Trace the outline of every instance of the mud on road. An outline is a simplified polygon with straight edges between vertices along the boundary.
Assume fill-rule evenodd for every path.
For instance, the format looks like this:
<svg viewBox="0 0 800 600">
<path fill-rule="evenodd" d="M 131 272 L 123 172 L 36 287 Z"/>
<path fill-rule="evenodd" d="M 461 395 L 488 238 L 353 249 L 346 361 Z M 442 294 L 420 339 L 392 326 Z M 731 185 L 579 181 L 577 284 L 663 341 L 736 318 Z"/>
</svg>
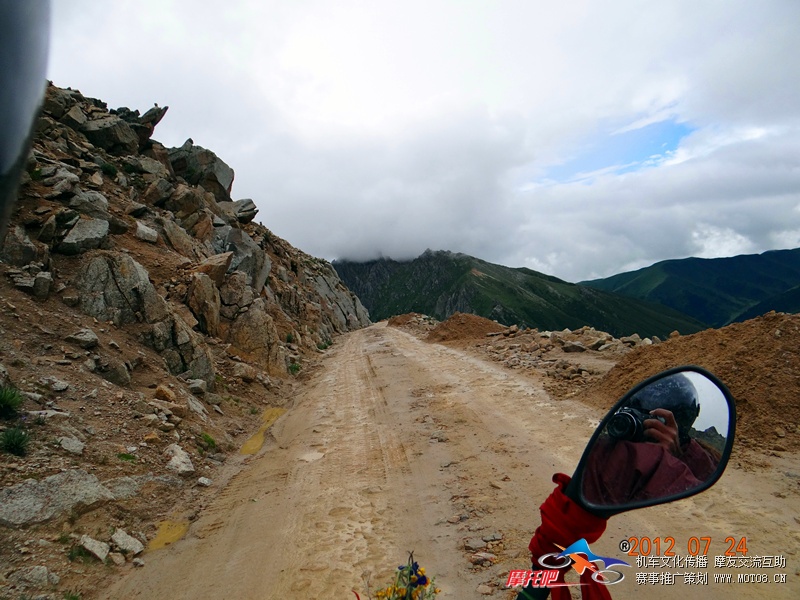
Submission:
<svg viewBox="0 0 800 600">
<path fill-rule="evenodd" d="M 481 598 L 478 588 L 509 599 L 515 595 L 502 587 L 510 570 L 528 568 L 527 542 L 539 521 L 537 507 L 551 491 L 553 472 L 572 472 L 602 412 L 578 400 L 551 400 L 535 376 L 524 376 L 457 349 L 424 342 L 405 331 L 378 324 L 342 337 L 276 424 L 261 451 L 246 464 L 193 523 L 186 537 L 164 549 L 147 553 L 145 568 L 132 570 L 99 598 L 186 598 L 211 597 L 249 599 L 352 598 L 354 589 L 365 599 L 365 581 L 373 592 L 390 581 L 396 566 L 405 562 L 409 550 L 434 578 L 443 599 Z M 651 598 L 797 598 L 798 525 L 782 487 L 781 469 L 798 470 L 796 460 L 784 457 L 776 469 L 755 473 L 731 468 L 710 492 L 680 502 L 612 518 L 604 538 L 591 547 L 600 554 L 621 557 L 618 543 L 629 536 L 672 536 L 682 546 L 693 536 L 709 536 L 715 542 L 711 552 L 723 553 L 725 536 L 750 536 L 750 554 L 786 554 L 788 584 L 692 586 L 677 580 L 674 587 L 651 585 L 645 590 Z M 492 536 L 500 539 L 485 550 L 498 557 L 491 566 L 472 565 L 464 540 Z M 631 579 L 611 590 L 614 598 L 630 598 L 644 590 Z M 710 555 L 710 573 L 737 572 L 715 569 Z"/>
</svg>

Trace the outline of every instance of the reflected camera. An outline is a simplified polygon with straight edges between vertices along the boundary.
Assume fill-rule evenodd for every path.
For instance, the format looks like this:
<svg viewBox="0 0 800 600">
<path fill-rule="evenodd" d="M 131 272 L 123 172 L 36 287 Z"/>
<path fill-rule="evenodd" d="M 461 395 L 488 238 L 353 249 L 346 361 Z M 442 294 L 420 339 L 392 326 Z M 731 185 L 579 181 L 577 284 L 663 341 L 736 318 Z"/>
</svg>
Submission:
<svg viewBox="0 0 800 600">
<path fill-rule="evenodd" d="M 644 426 L 643 422 L 648 419 L 654 419 L 664 423 L 666 422 L 664 418 L 651 415 L 647 412 L 631 407 L 623 407 L 616 412 L 609 421 L 606 428 L 608 434 L 612 439 L 636 442 L 648 441 L 644 435 Z"/>
</svg>

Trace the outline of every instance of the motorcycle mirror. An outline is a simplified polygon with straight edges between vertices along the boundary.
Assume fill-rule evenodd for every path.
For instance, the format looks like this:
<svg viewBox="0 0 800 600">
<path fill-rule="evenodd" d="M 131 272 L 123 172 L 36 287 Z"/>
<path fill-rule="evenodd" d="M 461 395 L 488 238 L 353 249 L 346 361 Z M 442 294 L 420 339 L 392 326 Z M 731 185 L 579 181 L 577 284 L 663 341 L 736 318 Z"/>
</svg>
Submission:
<svg viewBox="0 0 800 600">
<path fill-rule="evenodd" d="M 709 372 L 697 366 L 687 365 L 668 370 L 643 381 L 623 396 L 602 420 L 585 450 L 566 493 L 588 511 L 604 518 L 626 511 L 669 502 L 699 493 L 709 488 L 721 477 L 730 456 L 734 439 L 736 416 L 734 399 L 724 384 Z"/>
</svg>

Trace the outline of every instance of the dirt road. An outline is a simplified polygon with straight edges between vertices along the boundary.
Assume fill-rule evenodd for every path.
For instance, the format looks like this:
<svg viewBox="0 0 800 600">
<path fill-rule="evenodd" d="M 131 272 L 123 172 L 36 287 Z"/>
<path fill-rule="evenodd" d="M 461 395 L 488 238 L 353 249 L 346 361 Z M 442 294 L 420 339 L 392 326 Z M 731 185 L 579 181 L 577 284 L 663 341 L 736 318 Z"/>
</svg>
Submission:
<svg viewBox="0 0 800 600">
<path fill-rule="evenodd" d="M 247 463 L 192 525 L 187 537 L 167 548 L 145 554 L 146 567 L 132 571 L 101 596 L 107 598 L 346 599 L 354 588 L 365 599 L 364 577 L 370 579 L 373 591 L 386 582 L 411 549 L 442 591 L 440 598 L 462 599 L 483 597 L 477 590 L 482 584 L 494 588 L 494 597 L 508 598 L 511 593 L 502 587 L 510 570 L 528 568 L 527 542 L 539 519 L 536 508 L 552 489 L 551 474 L 557 471 L 571 473 L 601 413 L 577 401 L 552 402 L 535 378 L 524 377 L 457 350 L 421 341 L 404 331 L 380 324 L 342 337 L 284 416 L 277 421 L 263 450 Z M 713 540 L 707 573 L 737 572 L 714 568 L 713 554 L 723 554 L 725 536 L 751 536 L 751 554 L 777 554 L 798 549 L 798 538 L 771 537 L 793 522 L 777 498 L 765 494 L 780 487 L 778 479 L 731 469 L 709 493 L 669 505 L 613 518 L 603 539 L 591 548 L 600 554 L 624 558 L 617 545 L 628 536 L 674 536 L 679 554 L 691 536 L 710 536 Z M 651 598 L 797 598 L 796 556 L 789 556 L 787 567 L 774 572 L 789 572 L 788 584 L 686 584 L 681 577 L 672 585 L 636 585 L 634 572 L 659 571 L 633 566 L 627 580 L 611 590 L 615 598 L 629 598 L 645 590 Z M 503 540 L 490 550 L 499 559 L 492 567 L 473 567 L 462 541 L 496 534 Z"/>
</svg>

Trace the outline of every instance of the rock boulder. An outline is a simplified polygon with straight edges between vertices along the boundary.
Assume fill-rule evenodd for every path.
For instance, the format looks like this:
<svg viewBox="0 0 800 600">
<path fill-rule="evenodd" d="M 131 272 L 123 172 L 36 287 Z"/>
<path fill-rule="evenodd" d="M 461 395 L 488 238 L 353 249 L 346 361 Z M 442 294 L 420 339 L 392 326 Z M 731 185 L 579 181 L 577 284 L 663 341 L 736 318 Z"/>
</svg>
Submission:
<svg viewBox="0 0 800 600">
<path fill-rule="evenodd" d="M 101 219 L 89 219 L 87 220 L 80 220 L 75 224 L 61 243 L 56 248 L 58 252 L 68 255 L 76 255 L 94 249 L 101 248 L 109 233 L 109 222 Z"/>
<path fill-rule="evenodd" d="M 134 154 L 139 148 L 139 138 L 127 122 L 114 115 L 106 114 L 99 118 L 87 121 L 80 126 L 80 130 L 89 140 L 92 144 L 107 151 L 112 154 L 121 155 Z"/>
<path fill-rule="evenodd" d="M 243 351 L 250 359 L 255 361 L 266 371 L 273 373 L 286 373 L 286 364 L 279 359 L 279 337 L 272 318 L 267 312 L 264 298 L 258 298 L 253 302 L 248 310 L 240 315 L 233 323 L 230 328 L 227 341 L 237 349 Z"/>
<path fill-rule="evenodd" d="M 82 470 L 70 470 L 44 478 L 40 482 L 30 478 L 19 484 L 0 489 L 0 524 L 9 527 L 22 527 L 44 522 L 71 511 L 84 512 L 114 499 L 110 491 L 101 484 L 96 477 Z"/>
<path fill-rule="evenodd" d="M 215 233 L 216 237 L 213 242 L 214 249 L 219 253 L 232 251 L 234 255 L 229 268 L 229 272 L 242 271 L 248 275 L 248 283 L 258 296 L 269 275 L 271 268 L 271 260 L 262 248 L 243 230 L 229 227 L 221 227 Z"/>
<path fill-rule="evenodd" d="M 212 279 L 207 275 L 202 273 L 193 273 L 189 287 L 187 303 L 197 319 L 200 330 L 209 335 L 217 336 L 219 331 L 220 307 L 221 307 L 220 294 Z"/>
<path fill-rule="evenodd" d="M 226 252 L 221 254 L 217 254 L 201 262 L 195 269 L 195 273 L 202 273 L 208 275 L 217 287 L 222 286 L 225 280 L 225 276 L 231 264 L 234 254 L 233 252 Z"/>
<path fill-rule="evenodd" d="M 148 272 L 138 263 L 126 254 L 110 252 L 94 255 L 82 265 L 75 277 L 73 284 L 79 292 L 79 305 L 82 311 L 100 320 L 112 321 L 117 325 L 139 322 L 153 323 L 165 320 L 169 314 L 167 303 L 159 296 L 149 278 Z"/>
<path fill-rule="evenodd" d="M 211 151 L 193 144 L 193 140 L 189 139 L 179 148 L 174 148 L 169 151 L 169 156 L 172 167 L 176 175 L 183 177 L 189 184 L 202 186 L 206 190 L 212 193 L 218 202 L 230 201 L 230 193 L 234 177 L 234 171 Z"/>
</svg>

